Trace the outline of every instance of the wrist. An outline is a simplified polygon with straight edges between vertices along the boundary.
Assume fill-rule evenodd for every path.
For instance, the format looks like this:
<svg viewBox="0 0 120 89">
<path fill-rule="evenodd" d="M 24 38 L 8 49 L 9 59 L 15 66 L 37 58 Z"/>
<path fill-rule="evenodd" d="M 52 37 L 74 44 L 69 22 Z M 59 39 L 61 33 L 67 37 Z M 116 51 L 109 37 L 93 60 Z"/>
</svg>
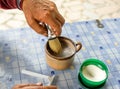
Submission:
<svg viewBox="0 0 120 89">
<path fill-rule="evenodd" d="M 24 0 L 15 0 L 17 1 L 17 5 L 18 9 L 22 10 L 22 5 Z"/>
</svg>

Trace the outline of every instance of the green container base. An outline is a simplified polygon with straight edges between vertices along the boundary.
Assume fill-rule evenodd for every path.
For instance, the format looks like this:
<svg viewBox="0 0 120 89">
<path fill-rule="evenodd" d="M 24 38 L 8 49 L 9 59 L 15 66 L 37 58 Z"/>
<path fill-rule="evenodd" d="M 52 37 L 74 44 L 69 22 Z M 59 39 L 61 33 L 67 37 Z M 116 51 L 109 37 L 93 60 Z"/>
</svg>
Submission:
<svg viewBox="0 0 120 89">
<path fill-rule="evenodd" d="M 85 85 L 81 80 L 81 78 L 78 73 L 78 81 L 85 87 L 89 89 L 98 89 L 104 86 L 106 82 L 106 81 L 102 84 L 98 86 L 95 87 L 91 86 L 92 87 Z"/>
<path fill-rule="evenodd" d="M 97 59 L 91 58 L 92 59 L 88 59 L 84 61 L 81 65 L 81 66 L 79 70 L 78 77 L 79 81 L 85 86 L 90 89 L 98 89 L 103 86 L 106 82 L 106 81 L 108 78 L 108 69 L 106 65 L 101 61 Z M 92 64 L 97 66 L 104 70 L 105 70 L 105 71 L 107 75 L 105 79 L 101 81 L 97 82 L 95 82 L 87 79 L 87 77 L 86 79 L 82 73 L 82 69 L 83 67 L 88 65 L 92 65 Z"/>
</svg>

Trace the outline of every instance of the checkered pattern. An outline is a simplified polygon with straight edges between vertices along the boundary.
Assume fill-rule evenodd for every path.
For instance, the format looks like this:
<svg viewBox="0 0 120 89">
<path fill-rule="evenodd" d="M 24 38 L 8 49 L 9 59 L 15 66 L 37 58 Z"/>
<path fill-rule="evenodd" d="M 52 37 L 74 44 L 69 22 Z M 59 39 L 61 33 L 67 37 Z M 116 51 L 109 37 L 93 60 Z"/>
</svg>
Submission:
<svg viewBox="0 0 120 89">
<path fill-rule="evenodd" d="M 54 73 L 57 77 L 54 83 L 56 85 L 61 89 L 86 89 L 83 85 L 78 82 L 78 78 L 77 76 L 81 63 L 88 58 L 97 58 L 101 60 L 108 66 L 109 70 L 109 76 L 108 80 L 104 86 L 100 89 L 120 89 L 120 54 L 120 39 L 119 41 L 120 35 L 120 29 L 119 31 L 120 25 L 120 19 L 118 18 L 116 19 L 106 19 L 101 22 L 104 26 L 104 28 L 98 28 L 96 22 L 94 21 L 75 22 L 73 23 L 66 23 L 63 28 L 62 36 L 65 36 L 71 39 L 75 42 L 81 42 L 83 46 L 81 50 L 76 54 L 75 59 L 73 64 L 69 69 L 62 71 L 57 71 L 51 68 L 46 64 L 45 57 L 44 47 L 47 40 L 47 38 L 34 32 L 32 29 L 28 28 L 22 28 L 7 30 L 0 30 L 0 69 L 3 73 L 0 73 L 0 89 L 11 89 L 11 88 L 14 84 L 23 83 L 32 83 L 43 82 L 45 86 L 46 84 L 47 86 L 48 81 L 44 79 L 41 79 L 21 74 L 21 70 L 24 69 L 43 74 L 50 76 Z"/>
</svg>

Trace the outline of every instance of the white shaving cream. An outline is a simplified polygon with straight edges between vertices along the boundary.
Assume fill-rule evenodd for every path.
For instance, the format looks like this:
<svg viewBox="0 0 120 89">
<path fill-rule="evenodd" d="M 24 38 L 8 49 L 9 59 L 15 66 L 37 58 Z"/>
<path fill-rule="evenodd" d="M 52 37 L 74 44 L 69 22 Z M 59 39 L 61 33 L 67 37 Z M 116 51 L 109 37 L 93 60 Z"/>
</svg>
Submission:
<svg viewBox="0 0 120 89">
<path fill-rule="evenodd" d="M 82 72 L 85 78 L 87 78 L 89 80 L 97 82 L 104 80 L 106 78 L 106 74 L 105 70 L 103 70 L 97 66 L 95 65 L 87 65 L 89 66 L 84 66 L 82 70 Z"/>
</svg>

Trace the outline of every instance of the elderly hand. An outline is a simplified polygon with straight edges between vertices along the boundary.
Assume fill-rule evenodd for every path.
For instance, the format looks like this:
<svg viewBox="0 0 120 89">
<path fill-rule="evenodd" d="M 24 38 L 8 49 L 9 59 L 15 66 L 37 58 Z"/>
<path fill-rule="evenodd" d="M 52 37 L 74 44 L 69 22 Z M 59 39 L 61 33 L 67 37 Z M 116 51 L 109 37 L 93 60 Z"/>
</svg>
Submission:
<svg viewBox="0 0 120 89">
<path fill-rule="evenodd" d="M 23 11 L 25 15 L 27 21 L 30 27 L 34 29 L 37 33 L 47 36 L 48 34 L 47 35 L 47 30 L 44 25 L 45 24 L 46 24 L 50 25 L 53 30 L 53 31 L 57 36 L 61 34 L 61 29 L 65 21 L 64 19 L 57 9 L 57 8 L 54 2 L 53 2 L 49 0 L 24 0 L 22 6 Z M 40 24 L 41 23 L 43 24 Z"/>
<path fill-rule="evenodd" d="M 16 85 L 11 89 L 57 89 L 57 87 L 55 86 L 42 86 L 42 84 L 19 84 L 21 85 Z"/>
</svg>

